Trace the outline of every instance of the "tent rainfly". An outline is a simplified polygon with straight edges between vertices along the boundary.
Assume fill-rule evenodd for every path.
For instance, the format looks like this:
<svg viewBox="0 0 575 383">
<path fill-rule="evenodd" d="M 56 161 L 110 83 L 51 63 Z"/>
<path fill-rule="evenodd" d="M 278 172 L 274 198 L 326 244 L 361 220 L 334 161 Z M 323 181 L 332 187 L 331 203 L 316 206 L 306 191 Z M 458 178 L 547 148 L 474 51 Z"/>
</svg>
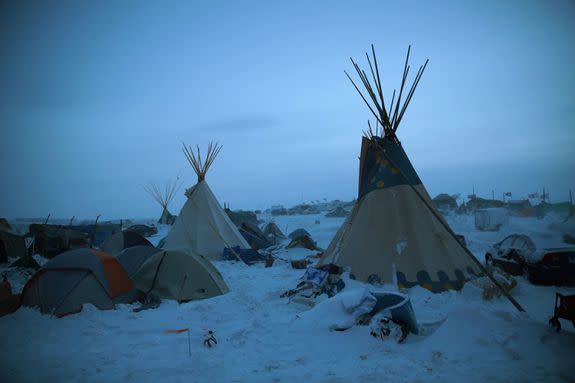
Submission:
<svg viewBox="0 0 575 383">
<path fill-rule="evenodd" d="M 219 203 L 205 180 L 206 174 L 222 147 L 217 144 L 210 143 L 204 160 L 198 147 L 196 154 L 191 147 L 183 146 L 184 154 L 197 175 L 197 183 L 185 192 L 187 199 L 165 241 L 162 249 L 188 249 L 211 260 L 222 259 L 224 248 L 232 248 L 236 246 L 243 248 L 251 248 L 239 232 Z"/>
<path fill-rule="evenodd" d="M 432 205 L 432 201 L 406 154 L 396 133 L 428 62 L 420 67 L 409 90 L 404 94 L 404 89 L 410 68 L 409 63 L 410 48 L 408 49 L 401 83 L 397 97 L 394 89 L 389 105 L 385 102 L 380 74 L 374 49 L 372 44 L 372 57 L 366 53 L 370 77 L 351 59 L 367 94 L 363 93 L 349 75 L 345 73 L 376 120 L 375 132 L 368 121 L 368 130 L 362 138 L 359 173 L 358 197 L 353 210 L 339 230 L 320 260 L 319 265 L 333 263 L 351 268 L 351 273 L 358 279 L 365 281 L 387 283 L 395 282 L 401 287 L 421 286 L 435 292 L 462 288 L 465 282 L 483 272 L 488 275 L 514 305 L 523 312 L 521 307 L 492 277 L 475 257 L 456 238 L 452 230 Z"/>
<path fill-rule="evenodd" d="M 175 194 L 181 185 L 179 182 L 179 178 L 177 178 L 173 181 L 167 181 L 162 188 L 156 184 L 151 183 L 143 188 L 162 208 L 162 214 L 158 222 L 160 224 L 165 224 L 170 225 L 174 224 L 176 217 L 171 214 L 168 209 L 168 206 L 174 198 Z"/>
</svg>

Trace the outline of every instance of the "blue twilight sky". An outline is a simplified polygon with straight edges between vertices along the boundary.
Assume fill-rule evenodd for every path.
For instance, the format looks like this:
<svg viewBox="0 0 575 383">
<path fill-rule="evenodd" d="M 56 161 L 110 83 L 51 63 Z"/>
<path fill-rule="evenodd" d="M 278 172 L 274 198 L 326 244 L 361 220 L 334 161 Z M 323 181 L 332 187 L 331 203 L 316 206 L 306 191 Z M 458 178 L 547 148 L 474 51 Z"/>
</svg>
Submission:
<svg viewBox="0 0 575 383">
<path fill-rule="evenodd" d="M 0 2 L 0 216 L 93 217 L 102 213 L 102 219 L 157 216 L 161 212 L 141 186 L 180 176 L 187 187 L 193 185 L 196 178 L 181 151 L 181 142 L 204 145 L 214 139 L 224 146 L 207 179 L 219 200 L 237 208 L 258 208 L 321 199 L 353 199 L 356 195 L 360 137 L 370 115 L 342 71 L 351 70 L 350 55 L 364 63 L 363 54 L 374 42 L 388 91 L 398 86 L 406 48 L 412 43 L 412 65 L 416 67 L 429 57 L 430 63 L 397 134 L 430 194 L 477 192 L 484 197 L 512 190 L 515 198 L 548 187 L 552 201 L 567 200 L 569 188 L 575 190 L 575 22 L 575 3 L 571 1 L 401 1 L 298 1 L 266 2 L 236 1 L 180 1 Z M 170 209 L 177 213 L 185 200 L 182 188 Z"/>
</svg>

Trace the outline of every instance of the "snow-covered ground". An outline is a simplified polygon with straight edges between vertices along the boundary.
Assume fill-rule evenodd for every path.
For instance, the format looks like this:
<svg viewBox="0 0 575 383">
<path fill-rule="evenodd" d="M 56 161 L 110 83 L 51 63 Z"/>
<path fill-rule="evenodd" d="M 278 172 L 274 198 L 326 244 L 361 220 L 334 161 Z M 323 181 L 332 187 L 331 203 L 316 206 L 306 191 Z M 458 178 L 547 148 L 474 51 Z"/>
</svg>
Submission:
<svg viewBox="0 0 575 383">
<path fill-rule="evenodd" d="M 520 314 L 504 299 L 484 301 L 478 288 L 468 283 L 462 291 L 433 294 L 419 287 L 408 290 L 418 320 L 423 322 L 446 318 L 445 322 L 429 336 L 410 336 L 401 345 L 391 339 L 383 340 L 371 338 L 369 326 L 357 326 L 345 331 L 329 331 L 342 302 L 336 297 L 313 308 L 280 297 L 281 293 L 296 286 L 303 273 L 290 267 L 288 263 L 278 259 L 270 269 L 262 265 L 248 266 L 234 262 L 215 262 L 231 290 L 228 294 L 207 300 L 180 304 L 165 300 L 158 309 L 133 313 L 131 305 L 119 305 L 116 311 L 100 311 L 90 306 L 78 314 L 56 319 L 26 307 L 0 319 L 0 382 L 52 381 L 105 382 L 296 382 L 375 382 L 380 381 L 403 382 L 571 382 L 575 381 L 575 334 L 570 323 L 563 322 L 564 331 L 556 333 L 546 325 L 553 310 L 555 291 L 575 294 L 575 288 L 535 287 L 521 279 L 512 294 L 527 309 L 527 314 Z M 510 233 L 519 232 L 548 239 L 559 235 L 550 228 L 553 217 L 544 220 L 512 218 L 508 226 L 498 233 L 476 232 L 471 216 L 452 216 L 447 219 L 456 232 L 465 235 L 470 249 L 481 261 L 486 248 Z M 325 248 L 344 219 L 312 215 L 275 217 L 275 221 L 286 234 L 301 226 L 309 231 L 321 247 Z M 202 346 L 203 335 L 209 329 L 214 330 L 219 343 L 213 349 Z M 189 328 L 191 332 L 191 356 L 186 334 L 165 334 L 164 330 Z M 365 290 L 366 285 L 348 280 L 345 292 Z M 305 256 L 305 251 L 295 249 L 279 255 L 283 259 Z M 14 273 L 9 276 L 16 289 L 21 288 L 25 275 Z M 152 241 L 156 243 L 166 234 L 168 227 L 162 227 Z"/>
</svg>

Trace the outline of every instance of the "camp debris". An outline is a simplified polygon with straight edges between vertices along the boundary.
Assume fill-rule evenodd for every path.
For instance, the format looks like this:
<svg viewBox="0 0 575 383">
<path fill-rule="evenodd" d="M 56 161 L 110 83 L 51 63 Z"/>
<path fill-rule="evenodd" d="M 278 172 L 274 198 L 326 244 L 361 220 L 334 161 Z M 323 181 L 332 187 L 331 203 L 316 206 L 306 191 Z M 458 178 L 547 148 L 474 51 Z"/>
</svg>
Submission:
<svg viewBox="0 0 575 383">
<path fill-rule="evenodd" d="M 223 249 L 238 246 L 245 249 L 250 247 L 222 208 L 205 180 L 206 174 L 222 147 L 210 143 L 205 158 L 201 154 L 198 146 L 195 154 L 192 148 L 184 145 L 183 150 L 186 157 L 197 176 L 197 184 L 185 192 L 187 200 L 165 240 L 163 249 L 189 249 L 193 252 L 213 260 L 222 259 Z"/>
<path fill-rule="evenodd" d="M 40 224 L 31 224 L 29 227 L 29 234 L 33 237 L 32 252 L 39 254 L 49 259 L 70 250 L 80 248 L 88 248 L 91 244 L 90 234 L 80 231 L 71 229 L 67 227 L 58 225 Z"/>
<path fill-rule="evenodd" d="M 299 279 L 301 280 L 296 287 L 283 293 L 280 297 L 289 297 L 297 301 L 313 305 L 313 300 L 322 294 L 326 294 L 328 297 L 332 297 L 345 287 L 345 283 L 341 277 L 343 269 L 335 264 L 328 264 L 318 267 L 307 267 L 305 274 Z"/>
<path fill-rule="evenodd" d="M 158 221 L 159 224 L 172 225 L 175 221 L 176 217 L 170 213 L 168 207 L 181 185 L 178 178 L 172 181 L 170 180 L 164 183 L 163 187 L 155 183 L 151 183 L 143 188 L 162 208 L 162 213 Z"/>
<path fill-rule="evenodd" d="M 36 270 L 40 269 L 41 267 L 39 263 L 34 259 L 32 255 L 28 254 L 24 256 L 19 258 L 10 264 L 9 268 L 14 268 L 18 267 L 25 268 L 30 268 Z"/>
<path fill-rule="evenodd" d="M 8 221 L 4 218 L 0 218 L 0 230 L 11 231 L 12 229 L 12 228 Z"/>
<path fill-rule="evenodd" d="M 101 310 L 114 309 L 116 303 L 127 303 L 123 295 L 133 290 L 133 285 L 127 273 L 115 257 L 93 249 L 75 249 L 63 253 L 47 262 L 39 271 L 34 274 L 26 284 L 22 292 L 22 305 L 37 308 L 43 313 L 60 317 L 82 311 L 83 304 L 89 303 Z"/>
<path fill-rule="evenodd" d="M 116 233 L 101 244 L 100 249 L 104 252 L 113 255 L 117 255 L 125 249 L 135 246 L 145 246 L 154 247 L 146 238 L 134 231 L 127 230 Z"/>
<path fill-rule="evenodd" d="M 224 294 L 230 291 L 221 275 L 208 259 L 190 250 L 161 250 L 146 260 L 133 277 L 135 287 L 146 295 L 152 294 L 160 298 L 174 300 L 180 303 L 193 300 L 204 299 Z"/>
</svg>

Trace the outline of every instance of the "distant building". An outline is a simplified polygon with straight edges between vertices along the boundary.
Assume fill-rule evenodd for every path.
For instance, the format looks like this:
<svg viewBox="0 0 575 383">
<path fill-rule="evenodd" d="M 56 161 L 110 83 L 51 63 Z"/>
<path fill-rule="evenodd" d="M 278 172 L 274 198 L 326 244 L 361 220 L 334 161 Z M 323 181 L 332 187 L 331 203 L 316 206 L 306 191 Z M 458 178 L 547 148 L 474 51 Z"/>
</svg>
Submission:
<svg viewBox="0 0 575 383">
<path fill-rule="evenodd" d="M 533 207 L 528 199 L 523 200 L 507 200 L 507 206 L 509 210 L 509 214 L 513 216 L 519 216 L 524 217 L 531 216 L 535 213 Z"/>
</svg>

